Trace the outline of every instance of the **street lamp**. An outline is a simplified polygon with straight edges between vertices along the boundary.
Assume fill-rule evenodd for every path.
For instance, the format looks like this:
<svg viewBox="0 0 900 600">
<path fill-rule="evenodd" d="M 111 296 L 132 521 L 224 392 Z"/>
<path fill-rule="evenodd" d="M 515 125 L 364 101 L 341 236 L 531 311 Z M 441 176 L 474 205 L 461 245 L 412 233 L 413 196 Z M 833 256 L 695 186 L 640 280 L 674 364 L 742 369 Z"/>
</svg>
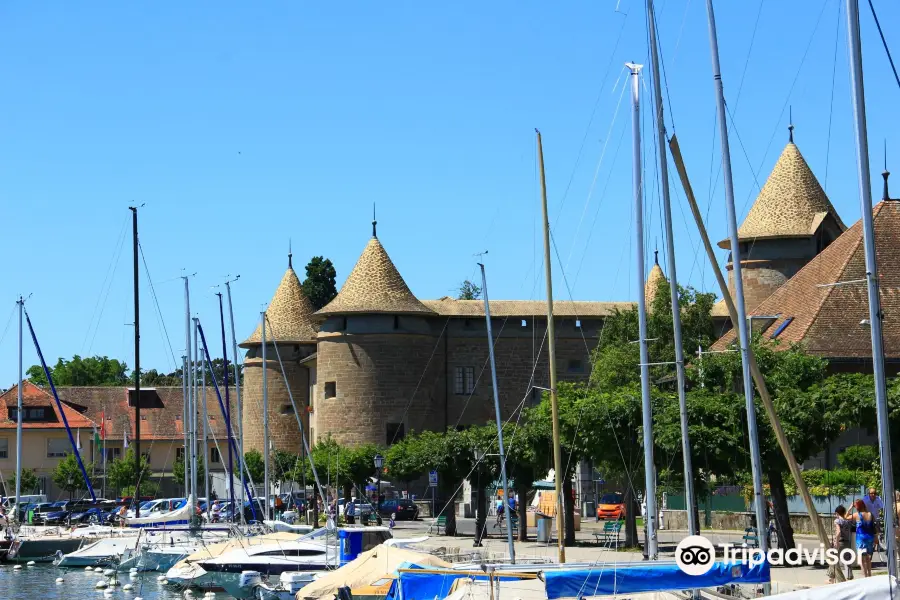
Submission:
<svg viewBox="0 0 900 600">
<path fill-rule="evenodd" d="M 377 453 L 374 458 L 374 463 L 376 470 L 377 481 L 376 488 L 376 515 L 377 523 L 380 525 L 382 521 L 380 512 L 381 506 L 381 498 L 380 489 L 382 469 L 384 464 L 384 457 Z"/>
</svg>

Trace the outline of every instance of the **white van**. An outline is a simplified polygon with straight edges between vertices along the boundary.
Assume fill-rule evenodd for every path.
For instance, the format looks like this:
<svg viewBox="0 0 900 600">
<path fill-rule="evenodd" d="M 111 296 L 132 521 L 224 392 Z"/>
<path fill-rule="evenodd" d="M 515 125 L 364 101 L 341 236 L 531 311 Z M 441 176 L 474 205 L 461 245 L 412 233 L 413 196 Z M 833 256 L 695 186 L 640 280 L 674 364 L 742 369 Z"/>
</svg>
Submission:
<svg viewBox="0 0 900 600">
<path fill-rule="evenodd" d="M 20 501 L 23 506 L 32 503 L 36 504 L 39 503 L 45 503 L 48 501 L 46 495 L 42 494 L 33 494 L 31 495 L 20 495 Z M 15 496 L 9 496 L 4 499 L 3 504 L 4 507 L 12 507 L 15 503 Z"/>
</svg>

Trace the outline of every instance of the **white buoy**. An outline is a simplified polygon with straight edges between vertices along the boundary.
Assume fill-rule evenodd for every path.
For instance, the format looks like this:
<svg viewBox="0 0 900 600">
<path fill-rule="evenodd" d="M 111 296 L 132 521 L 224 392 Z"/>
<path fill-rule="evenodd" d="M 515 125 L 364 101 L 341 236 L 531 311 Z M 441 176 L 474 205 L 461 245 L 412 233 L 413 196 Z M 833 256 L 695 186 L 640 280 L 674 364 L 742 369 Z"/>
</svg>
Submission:
<svg viewBox="0 0 900 600">
<path fill-rule="evenodd" d="M 21 570 L 22 568 L 22 566 L 18 564 L 13 567 L 13 570 Z"/>
<path fill-rule="evenodd" d="M 133 574 L 137 574 L 138 573 L 138 569 L 134 567 L 130 569 L 129 573 Z"/>
<path fill-rule="evenodd" d="M 103 571 L 103 575 L 107 577 L 108 577 L 112 576 L 115 572 L 115 570 L 108 568 Z"/>
<path fill-rule="evenodd" d="M 120 583 L 117 579 L 113 579 L 109 581 L 109 585 L 115 587 L 120 585 Z"/>
<path fill-rule="evenodd" d="M 168 580 L 164 578 L 159 582 L 163 585 L 167 585 L 168 584 Z"/>
<path fill-rule="evenodd" d="M 141 597 L 135 597 L 134 600 L 143 600 L 143 598 Z"/>
<path fill-rule="evenodd" d="M 114 595 L 115 594 L 115 590 L 111 589 L 107 589 L 105 590 L 104 591 L 104 596 L 106 597 L 110 597 Z"/>
<path fill-rule="evenodd" d="M 93 567 L 90 566 L 86 566 L 84 570 L 87 571 L 93 571 Z"/>
<path fill-rule="evenodd" d="M 64 582 L 64 579 L 62 577 L 58 577 L 57 579 L 56 577 L 56 583 L 59 584 Z"/>
<path fill-rule="evenodd" d="M 157 577 L 157 581 L 160 582 L 162 582 L 166 580 L 166 579 L 165 575 L 161 575 Z"/>
<path fill-rule="evenodd" d="M 130 591 L 133 589 L 133 585 L 130 583 L 123 585 L 123 591 Z"/>
<path fill-rule="evenodd" d="M 99 580 L 95 585 L 96 590 L 97 589 L 106 589 L 108 585 L 107 581 L 104 578 L 103 580 Z"/>
<path fill-rule="evenodd" d="M 36 562 L 32 560 L 27 562 L 27 566 L 35 566 Z"/>
</svg>

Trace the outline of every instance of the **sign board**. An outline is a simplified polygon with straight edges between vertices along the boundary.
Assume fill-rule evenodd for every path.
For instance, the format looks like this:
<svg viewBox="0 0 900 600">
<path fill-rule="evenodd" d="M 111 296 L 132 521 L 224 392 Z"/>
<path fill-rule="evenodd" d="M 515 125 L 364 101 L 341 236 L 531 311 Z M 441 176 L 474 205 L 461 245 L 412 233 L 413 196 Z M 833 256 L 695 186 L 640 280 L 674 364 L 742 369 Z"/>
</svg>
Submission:
<svg viewBox="0 0 900 600">
<path fill-rule="evenodd" d="M 437 471 L 433 470 L 429 472 L 429 487 L 437 487 L 438 483 L 438 476 Z"/>
</svg>

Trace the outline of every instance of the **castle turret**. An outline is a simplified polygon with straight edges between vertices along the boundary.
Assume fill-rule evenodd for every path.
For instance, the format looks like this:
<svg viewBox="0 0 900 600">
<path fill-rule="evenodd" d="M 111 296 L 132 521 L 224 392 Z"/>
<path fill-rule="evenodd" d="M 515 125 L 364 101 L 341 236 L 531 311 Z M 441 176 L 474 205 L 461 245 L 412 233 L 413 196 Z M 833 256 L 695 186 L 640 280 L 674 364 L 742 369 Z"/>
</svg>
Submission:
<svg viewBox="0 0 900 600">
<path fill-rule="evenodd" d="M 791 134 L 791 140 L 784 149 L 755 202 L 739 229 L 739 248 L 746 307 L 752 310 L 795 274 L 840 235 L 846 228 L 794 142 Z M 733 270 L 734 248 L 726 268 L 729 272 L 729 289 L 734 293 Z M 728 239 L 719 242 L 720 247 L 730 249 L 730 244 Z"/>
<path fill-rule="evenodd" d="M 269 435 L 272 446 L 278 450 L 301 453 L 302 441 L 288 390 L 288 385 L 308 433 L 308 412 L 311 371 L 305 365 L 315 352 L 317 329 L 313 317 L 314 307 L 303 291 L 297 275 L 293 269 L 289 258 L 289 265 L 268 307 L 266 333 L 267 347 L 266 365 L 262 360 L 262 332 L 260 323 L 251 336 L 239 345 L 247 350 L 244 366 L 243 407 L 244 452 L 255 449 L 263 453 L 263 405 L 262 368 L 267 370 Z M 276 352 L 276 343 L 287 377 L 287 385 L 281 370 Z"/>
<path fill-rule="evenodd" d="M 437 414 L 436 399 L 442 396 L 444 387 L 443 359 L 433 354 L 443 352 L 436 344 L 437 337 L 432 329 L 435 313 L 419 301 L 411 292 L 377 237 L 373 223 L 373 235 L 336 297 L 315 315 L 323 320 L 318 333 L 317 378 L 311 426 L 317 440 L 329 435 L 340 443 L 353 445 L 369 442 L 384 445 L 398 441 L 410 430 L 434 429 L 435 423 L 443 425 L 443 412 Z"/>
<path fill-rule="evenodd" d="M 654 251 L 654 264 L 649 273 L 646 280 L 644 290 L 646 308 L 648 312 L 652 310 L 652 307 L 657 295 L 660 282 L 667 280 L 658 262 L 658 251 Z"/>
</svg>

